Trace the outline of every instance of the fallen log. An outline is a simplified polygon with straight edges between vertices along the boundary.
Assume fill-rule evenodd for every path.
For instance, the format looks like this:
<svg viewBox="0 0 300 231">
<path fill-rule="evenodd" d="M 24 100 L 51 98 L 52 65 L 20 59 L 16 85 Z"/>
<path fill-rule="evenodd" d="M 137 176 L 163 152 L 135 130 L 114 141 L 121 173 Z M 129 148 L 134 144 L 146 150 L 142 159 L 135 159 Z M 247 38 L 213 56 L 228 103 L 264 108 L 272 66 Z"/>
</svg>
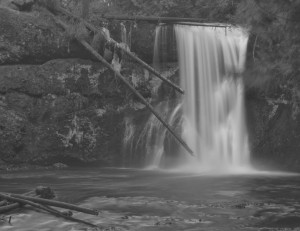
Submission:
<svg viewBox="0 0 300 231">
<path fill-rule="evenodd" d="M 23 199 L 13 197 L 6 194 L 0 193 L 0 198 L 15 202 L 22 204 L 26 204 L 36 208 L 42 210 L 46 211 L 56 216 L 61 217 L 67 220 L 69 220 L 75 222 L 82 223 L 90 226 L 99 228 L 100 227 L 89 222 L 68 216 L 58 211 L 51 208 L 51 209 L 48 208 L 42 205 L 40 205 L 31 201 Z"/>
<path fill-rule="evenodd" d="M 16 194 L 6 194 L 9 195 L 12 197 L 30 201 L 44 205 L 47 205 L 55 207 L 63 208 L 80 212 L 93 215 L 97 215 L 99 214 L 98 211 L 97 211 L 90 209 L 81 207 L 71 204 L 63 202 L 52 200 L 44 199 L 40 198 L 32 197 Z"/>
<path fill-rule="evenodd" d="M 159 78 L 167 84 L 182 94 L 184 94 L 184 90 L 166 78 L 164 77 L 157 71 L 149 65 L 142 60 L 140 59 L 134 54 L 125 48 L 113 39 L 112 38 L 108 38 L 104 35 L 103 37 L 107 40 L 108 43 L 112 44 L 123 51 L 123 52 L 138 63 L 144 68 L 146 69 Z M 60 13 L 77 20 L 84 23 L 85 26 L 91 31 L 95 33 L 102 33 L 103 35 L 103 31 L 99 29 L 92 24 L 80 18 L 65 10 L 61 8 L 57 8 L 57 11 Z"/>
<path fill-rule="evenodd" d="M 22 205 L 19 203 L 15 203 L 9 204 L 7 200 L 3 200 L 2 202 L 1 200 L 0 210 L 0 214 L 9 212 L 10 211 L 21 207 Z M 24 196 L 33 194 L 33 191 L 31 191 L 23 194 Z"/>
<path fill-rule="evenodd" d="M 14 203 L 10 204 L 3 206 L 0 207 L 0 214 L 9 212 L 10 211 L 21 207 L 21 204 L 17 203 Z"/>
<path fill-rule="evenodd" d="M 116 71 L 113 66 L 106 61 L 92 46 L 82 39 L 77 37 L 76 36 L 76 40 L 82 45 L 99 61 L 106 67 L 113 72 L 134 94 L 155 116 L 166 128 L 173 136 L 187 151 L 190 155 L 194 156 L 193 152 L 185 142 L 176 134 L 168 123 L 164 121 L 162 117 L 155 110 L 150 103 L 148 103 L 146 99 L 128 82 L 124 76 L 119 73 L 121 72 Z M 68 26 L 63 22 L 54 16 L 54 20 L 63 28 L 67 31 L 68 31 Z"/>
<path fill-rule="evenodd" d="M 187 18 L 169 17 L 159 17 L 141 16 L 124 16 L 106 15 L 102 15 L 101 18 L 108 20 L 112 20 L 131 21 L 145 21 L 151 23 L 156 23 L 154 24 L 161 23 L 168 23 L 173 22 L 171 23 L 180 22 L 193 22 L 202 23 L 203 21 L 203 19 L 197 18 Z"/>
<path fill-rule="evenodd" d="M 188 22 L 176 22 L 174 23 L 169 23 L 172 24 L 181 25 L 196 26 L 208 27 L 217 28 L 217 27 L 226 28 L 231 27 L 230 25 L 226 25 L 217 23 L 204 23 Z"/>
</svg>

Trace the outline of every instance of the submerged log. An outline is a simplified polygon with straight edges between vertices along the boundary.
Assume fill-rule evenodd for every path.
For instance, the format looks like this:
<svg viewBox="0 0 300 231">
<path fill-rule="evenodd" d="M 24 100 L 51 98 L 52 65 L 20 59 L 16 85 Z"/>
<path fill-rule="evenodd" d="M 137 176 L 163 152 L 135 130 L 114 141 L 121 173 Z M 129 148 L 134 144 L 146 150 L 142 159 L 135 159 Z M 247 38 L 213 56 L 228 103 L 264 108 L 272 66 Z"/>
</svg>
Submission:
<svg viewBox="0 0 300 231">
<path fill-rule="evenodd" d="M 41 210 L 46 211 L 56 216 L 64 218 L 64 219 L 76 222 L 85 224 L 90 226 L 99 228 L 100 227 L 89 222 L 75 218 L 72 217 L 64 214 L 54 209 L 45 207 L 46 206 L 40 205 L 38 204 L 28 200 L 14 197 L 13 196 L 1 193 L 0 194 L 0 198 L 6 199 L 10 201 L 16 202 L 20 204 L 26 204 Z"/>
<path fill-rule="evenodd" d="M 44 205 L 47 205 L 55 207 L 63 208 L 72 210 L 84 213 L 93 215 L 97 215 L 99 214 L 98 211 L 97 211 L 90 209 L 81 207 L 71 204 L 63 202 L 52 200 L 45 199 L 33 197 L 26 196 L 22 195 L 14 194 L 8 194 L 12 197 L 26 200 L 30 201 Z"/>
<path fill-rule="evenodd" d="M 107 40 L 107 42 L 115 46 L 120 49 L 127 55 L 141 65 L 141 66 L 149 71 L 170 86 L 174 88 L 174 89 L 182 94 L 184 94 L 184 92 L 180 87 L 173 83 L 171 81 L 164 77 L 157 71 L 149 65 L 142 60 L 137 57 L 136 55 L 125 48 L 113 39 L 112 38 L 108 38 L 104 35 L 103 37 Z M 103 33 L 103 31 L 102 31 L 97 28 L 92 24 L 80 18 L 65 10 L 61 8 L 57 8 L 57 11 L 60 13 L 84 23 L 85 26 L 90 30 L 96 34 L 99 33 Z"/>
<path fill-rule="evenodd" d="M 80 38 L 76 37 L 77 41 L 81 44 L 99 61 L 106 67 L 113 72 L 114 72 L 117 77 L 133 92 L 135 96 L 139 98 L 139 99 L 155 116 L 166 128 L 181 145 L 186 149 L 188 153 L 194 156 L 193 152 L 185 142 L 176 134 L 168 123 L 164 121 L 164 120 L 155 110 L 152 106 L 126 79 L 123 75 L 120 74 L 120 72 L 115 70 L 113 66 L 106 61 L 93 47 L 84 40 Z M 60 25 L 67 31 L 68 31 L 68 26 L 63 22 L 54 16 L 54 20 Z"/>
</svg>

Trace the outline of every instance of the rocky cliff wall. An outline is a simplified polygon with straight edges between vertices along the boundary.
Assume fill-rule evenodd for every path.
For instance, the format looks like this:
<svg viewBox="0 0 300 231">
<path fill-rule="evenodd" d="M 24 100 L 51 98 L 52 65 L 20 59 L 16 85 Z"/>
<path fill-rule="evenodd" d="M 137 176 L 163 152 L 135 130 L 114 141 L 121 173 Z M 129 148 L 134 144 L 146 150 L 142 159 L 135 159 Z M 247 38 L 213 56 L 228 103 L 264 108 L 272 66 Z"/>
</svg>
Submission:
<svg viewBox="0 0 300 231">
<path fill-rule="evenodd" d="M 300 90 L 298 90 L 297 84 L 287 87 L 287 84 L 283 82 L 280 88 L 272 89 L 267 91 L 269 85 L 276 84 L 272 81 L 267 83 L 256 85 L 246 85 L 246 108 L 252 160 L 255 165 L 261 168 L 272 168 L 290 171 L 300 171 L 300 114 L 299 108 Z"/>
<path fill-rule="evenodd" d="M 121 164 L 121 153 L 124 125 L 124 118 L 127 114 L 144 111 L 144 106 L 138 103 L 132 95 L 120 81 L 113 74 L 100 64 L 89 60 L 89 56 L 81 46 L 74 41 L 63 31 L 55 23 L 51 17 L 40 9 L 27 11 L 23 11 L 10 5 L 11 1 L 1 1 L 9 4 L 0 5 L 0 142 L 0 165 L 5 167 L 13 165 L 33 164 L 49 166 L 55 163 L 61 163 L 69 165 L 78 165 L 91 164 L 108 166 Z M 148 87 L 149 75 L 145 71 L 129 62 L 121 73 L 146 97 L 152 96 Z"/>
</svg>

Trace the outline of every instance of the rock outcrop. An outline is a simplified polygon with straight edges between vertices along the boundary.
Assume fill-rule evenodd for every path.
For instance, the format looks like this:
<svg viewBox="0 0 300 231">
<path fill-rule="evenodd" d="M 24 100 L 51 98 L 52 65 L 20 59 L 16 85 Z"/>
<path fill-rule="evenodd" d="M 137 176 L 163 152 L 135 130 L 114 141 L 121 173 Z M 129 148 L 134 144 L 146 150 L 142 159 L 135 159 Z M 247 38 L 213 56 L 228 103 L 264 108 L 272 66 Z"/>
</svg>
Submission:
<svg viewBox="0 0 300 231">
<path fill-rule="evenodd" d="M 259 94 L 260 89 L 256 88 L 252 88 L 247 91 L 246 103 L 248 127 L 251 145 L 251 151 L 253 163 L 261 168 L 265 169 L 265 167 L 290 171 L 300 171 L 300 158 L 299 154 L 300 146 L 299 140 L 300 136 L 300 115 L 298 105 L 297 98 L 293 97 L 289 97 L 295 89 L 284 90 L 286 91 L 281 93 L 277 91 L 279 97 L 268 98 L 273 94 Z"/>
<path fill-rule="evenodd" d="M 39 11 L 23 12 L 6 7 L 0 4 L 0 65 L 5 64 L 41 64 L 54 58 L 89 57 L 87 52 L 73 40 L 69 38 L 62 28 L 58 27 L 52 17 L 41 9 Z"/>
<path fill-rule="evenodd" d="M 94 164 L 107 166 L 120 164 L 125 114 L 134 111 L 143 111 L 144 107 L 139 104 L 128 90 L 114 75 L 99 63 L 91 61 L 88 53 L 59 27 L 48 13 L 27 1 L 1 0 L 0 5 L 0 164 L 25 164 L 52 165 L 58 163 L 66 164 L 70 166 L 88 164 Z M 149 79 L 149 73 L 129 62 L 122 72 L 135 87 L 146 97 L 151 97 L 148 83 Z M 126 59 L 123 59 L 122 63 L 126 63 Z"/>
<path fill-rule="evenodd" d="M 124 113 L 129 112 L 135 109 L 135 104 L 126 88 L 107 70 L 101 64 L 90 61 L 77 59 L 51 60 L 43 65 L 26 65 L 0 66 L 0 159 L 8 163 L 22 163 L 51 164 L 59 162 L 71 165 L 87 163 L 95 163 L 108 165 L 117 164 L 120 160 L 124 122 Z"/>
</svg>

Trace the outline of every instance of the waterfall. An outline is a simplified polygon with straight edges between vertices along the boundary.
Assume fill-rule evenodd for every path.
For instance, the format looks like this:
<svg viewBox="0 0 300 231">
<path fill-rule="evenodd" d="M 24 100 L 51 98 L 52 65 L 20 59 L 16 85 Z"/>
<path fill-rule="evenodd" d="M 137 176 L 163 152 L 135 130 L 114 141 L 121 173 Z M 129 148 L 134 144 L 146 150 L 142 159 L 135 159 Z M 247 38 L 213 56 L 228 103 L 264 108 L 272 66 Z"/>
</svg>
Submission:
<svg viewBox="0 0 300 231">
<path fill-rule="evenodd" d="M 165 68 L 165 64 L 169 61 L 175 61 L 176 57 L 176 49 L 174 49 L 175 39 L 175 35 L 174 28 L 171 26 L 164 24 L 160 24 L 160 25 L 156 27 L 155 34 L 154 52 L 153 55 L 153 65 L 156 70 L 161 71 Z"/>
<path fill-rule="evenodd" d="M 245 124 L 244 105 L 244 89 L 242 79 L 239 77 L 244 69 L 248 36 L 241 28 L 231 28 L 227 29 L 221 28 L 189 26 L 183 26 L 177 25 L 175 28 L 177 38 L 177 42 L 181 81 L 181 85 L 186 93 L 183 98 L 183 128 L 182 135 L 184 139 L 195 152 L 197 157 L 197 161 L 191 160 L 191 162 L 206 168 L 223 168 L 234 169 L 243 168 L 249 165 L 249 152 L 247 132 Z"/>
<path fill-rule="evenodd" d="M 160 167 L 169 166 L 168 161 L 172 160 L 177 167 L 198 170 L 246 170 L 250 165 L 247 129 L 245 125 L 244 104 L 244 88 L 241 76 L 245 64 L 248 35 L 243 29 L 234 27 L 222 28 L 176 25 L 174 27 L 176 38 L 180 76 L 180 85 L 185 91 L 185 95 L 175 103 L 161 102 L 156 108 L 172 127 L 178 132 L 193 151 L 196 157 L 192 157 L 176 144 L 164 127 L 152 115 L 148 120 L 135 145 L 144 148 L 146 165 L 154 167 Z M 155 36 L 166 39 L 165 30 L 160 28 L 156 30 L 164 36 Z M 156 45 L 165 43 L 156 41 Z"/>
</svg>

